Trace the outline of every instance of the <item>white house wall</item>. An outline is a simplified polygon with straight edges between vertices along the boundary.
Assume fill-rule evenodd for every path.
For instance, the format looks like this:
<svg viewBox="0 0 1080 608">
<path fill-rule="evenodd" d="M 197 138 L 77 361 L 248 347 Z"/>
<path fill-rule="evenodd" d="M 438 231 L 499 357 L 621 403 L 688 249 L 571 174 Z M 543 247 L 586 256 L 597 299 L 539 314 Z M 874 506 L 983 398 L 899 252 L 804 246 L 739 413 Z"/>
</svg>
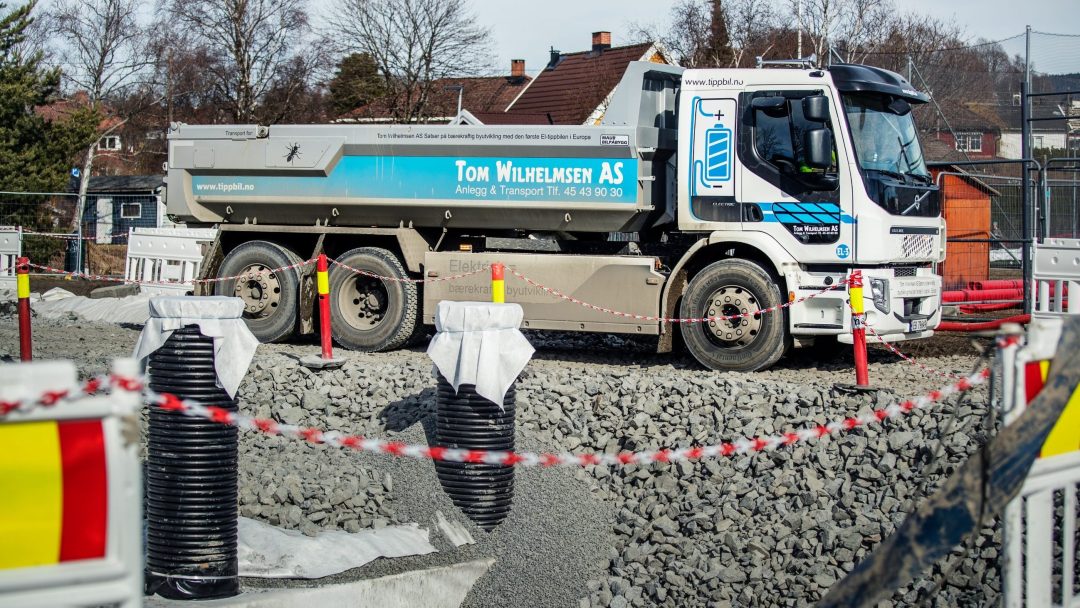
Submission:
<svg viewBox="0 0 1080 608">
<path fill-rule="evenodd" d="M 1017 159 L 1022 158 L 1021 132 L 1003 132 L 1000 138 L 1000 142 L 998 150 L 998 156 L 1005 158 L 1012 158 Z M 1044 147 L 1065 148 L 1066 142 L 1066 135 L 1062 132 L 1034 132 L 1032 136 L 1032 143 L 1033 147 Z M 1038 145 L 1038 138 L 1042 138 L 1042 145 Z"/>
</svg>

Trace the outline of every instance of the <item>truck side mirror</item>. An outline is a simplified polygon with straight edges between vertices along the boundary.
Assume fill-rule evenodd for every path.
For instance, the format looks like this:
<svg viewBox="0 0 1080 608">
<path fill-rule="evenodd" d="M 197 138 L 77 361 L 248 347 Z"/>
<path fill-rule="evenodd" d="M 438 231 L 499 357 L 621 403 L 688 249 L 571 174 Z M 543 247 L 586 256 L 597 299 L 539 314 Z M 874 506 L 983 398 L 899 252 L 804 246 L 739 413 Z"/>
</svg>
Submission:
<svg viewBox="0 0 1080 608">
<path fill-rule="evenodd" d="M 833 163 L 832 155 L 833 145 L 831 133 L 828 129 L 822 128 L 808 130 L 804 134 L 804 141 L 805 163 L 808 167 L 818 169 L 828 169 Z"/>
<path fill-rule="evenodd" d="M 829 121 L 829 105 L 828 98 L 823 95 L 813 95 L 802 99 L 802 109 L 804 117 L 810 121 L 825 123 Z"/>
</svg>

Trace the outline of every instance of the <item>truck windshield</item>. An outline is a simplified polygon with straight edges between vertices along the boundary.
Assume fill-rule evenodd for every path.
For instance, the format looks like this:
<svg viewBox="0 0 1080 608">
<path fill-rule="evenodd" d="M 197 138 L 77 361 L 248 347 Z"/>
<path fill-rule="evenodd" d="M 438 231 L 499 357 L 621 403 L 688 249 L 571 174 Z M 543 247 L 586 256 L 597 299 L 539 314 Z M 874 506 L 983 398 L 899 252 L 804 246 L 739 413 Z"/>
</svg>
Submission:
<svg viewBox="0 0 1080 608">
<path fill-rule="evenodd" d="M 845 110 L 861 169 L 881 172 L 903 181 L 912 178 L 920 182 L 930 182 L 930 177 L 921 150 L 910 108 L 905 101 L 885 95 L 855 93 L 843 95 Z"/>
</svg>

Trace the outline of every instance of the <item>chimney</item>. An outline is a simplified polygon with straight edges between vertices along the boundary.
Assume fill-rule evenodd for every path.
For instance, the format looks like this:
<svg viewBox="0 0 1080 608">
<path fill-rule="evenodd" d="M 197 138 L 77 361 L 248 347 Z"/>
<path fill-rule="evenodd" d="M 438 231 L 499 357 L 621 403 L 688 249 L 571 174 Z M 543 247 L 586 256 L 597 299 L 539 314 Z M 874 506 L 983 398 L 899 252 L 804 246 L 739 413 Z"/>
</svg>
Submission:
<svg viewBox="0 0 1080 608">
<path fill-rule="evenodd" d="M 554 47 L 551 47 L 549 52 L 550 54 L 549 62 L 546 67 L 546 69 L 550 70 L 555 68 L 560 62 L 562 58 L 561 51 L 554 49 Z"/>
<path fill-rule="evenodd" d="M 611 48 L 611 33 L 607 31 L 592 32 L 592 49 L 594 53 L 600 53 Z"/>
<path fill-rule="evenodd" d="M 525 59 L 511 59 L 511 78 L 523 78 L 525 75 Z"/>
</svg>

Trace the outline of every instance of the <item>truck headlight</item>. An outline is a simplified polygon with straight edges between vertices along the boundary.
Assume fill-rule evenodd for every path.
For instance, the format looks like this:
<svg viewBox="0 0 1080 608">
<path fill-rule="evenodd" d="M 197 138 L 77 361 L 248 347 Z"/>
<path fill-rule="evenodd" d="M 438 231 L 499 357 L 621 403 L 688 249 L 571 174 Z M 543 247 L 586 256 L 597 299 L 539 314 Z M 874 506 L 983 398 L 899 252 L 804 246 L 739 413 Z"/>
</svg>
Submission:
<svg viewBox="0 0 1080 608">
<path fill-rule="evenodd" d="M 870 284 L 874 306 L 883 313 L 888 314 L 890 311 L 890 306 L 888 286 L 888 282 L 883 279 L 871 279 Z"/>
</svg>

